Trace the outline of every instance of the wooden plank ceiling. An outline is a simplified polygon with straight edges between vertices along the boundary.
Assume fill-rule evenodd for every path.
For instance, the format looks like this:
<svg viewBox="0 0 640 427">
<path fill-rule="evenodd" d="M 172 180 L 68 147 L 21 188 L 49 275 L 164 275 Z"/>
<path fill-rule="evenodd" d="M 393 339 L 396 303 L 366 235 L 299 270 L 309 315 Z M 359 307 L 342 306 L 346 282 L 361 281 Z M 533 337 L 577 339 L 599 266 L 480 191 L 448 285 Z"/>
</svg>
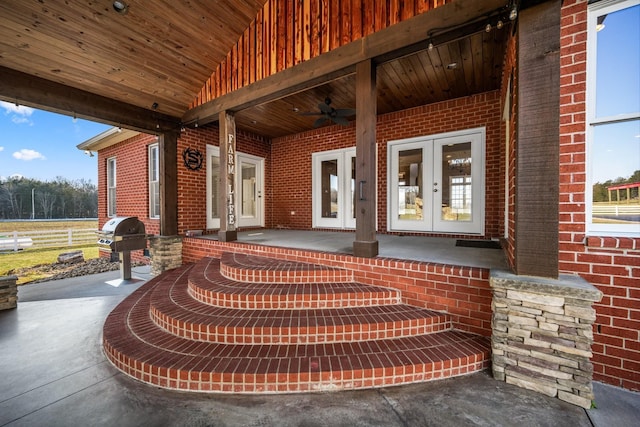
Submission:
<svg viewBox="0 0 640 427">
<path fill-rule="evenodd" d="M 143 0 L 129 0 L 127 14 L 116 13 L 111 0 L 4 0 L 0 2 L 0 67 L 61 84 L 63 88 L 69 87 L 151 111 L 156 104 L 155 112 L 178 119 L 182 117 L 218 65 L 228 57 L 230 51 L 263 8 L 266 0 L 211 0 L 204 2 L 181 0 L 154 0 L 153 7 Z M 506 24 L 502 30 L 480 31 L 428 49 L 412 49 L 410 54 L 378 64 L 378 114 L 386 113 L 499 88 L 506 39 L 511 26 Z M 312 129 L 316 117 L 299 114 L 318 111 L 318 105 L 330 96 L 334 108 L 355 108 L 355 80 L 352 74 L 331 82 L 273 101 L 236 112 L 237 127 L 268 137 L 277 137 Z M 20 102 L 4 93 L 0 93 L 0 99 Z"/>
<path fill-rule="evenodd" d="M 120 15 L 114 9 L 112 0 L 1 0 L 0 5 L 0 66 L 147 109 L 157 104 L 156 112 L 180 118 L 205 82 L 262 8 L 266 0 L 209 0 L 205 2 L 173 0 L 127 0 L 128 12 Z"/>
</svg>

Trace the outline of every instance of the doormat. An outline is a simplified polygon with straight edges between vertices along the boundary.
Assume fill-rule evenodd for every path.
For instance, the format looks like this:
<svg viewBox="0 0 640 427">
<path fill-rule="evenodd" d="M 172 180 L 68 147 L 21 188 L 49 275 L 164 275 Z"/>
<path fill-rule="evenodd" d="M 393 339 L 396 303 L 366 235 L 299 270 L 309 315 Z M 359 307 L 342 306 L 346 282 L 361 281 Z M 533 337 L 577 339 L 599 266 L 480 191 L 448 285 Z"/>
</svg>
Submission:
<svg viewBox="0 0 640 427">
<path fill-rule="evenodd" d="M 494 249 L 502 249 L 500 242 L 491 240 L 456 240 L 456 246 L 463 247 L 483 248 Z"/>
</svg>

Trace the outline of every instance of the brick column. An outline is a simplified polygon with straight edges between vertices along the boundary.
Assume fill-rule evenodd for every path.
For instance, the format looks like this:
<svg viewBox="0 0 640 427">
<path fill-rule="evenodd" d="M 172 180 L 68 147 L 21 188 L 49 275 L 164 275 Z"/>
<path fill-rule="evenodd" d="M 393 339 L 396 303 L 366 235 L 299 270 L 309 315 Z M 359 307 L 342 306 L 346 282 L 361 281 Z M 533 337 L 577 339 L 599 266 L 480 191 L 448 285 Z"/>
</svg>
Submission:
<svg viewBox="0 0 640 427">
<path fill-rule="evenodd" d="M 14 275 L 10 276 L 0 276 L 0 310 L 12 309 L 17 307 L 17 276 Z"/>
<path fill-rule="evenodd" d="M 596 312 L 591 306 L 602 298 L 602 292 L 578 276 L 562 275 L 557 279 L 549 279 L 527 276 L 519 276 L 503 271 L 490 271 L 490 285 L 493 289 L 492 314 L 492 366 L 494 378 L 548 395 L 588 409 L 594 397 L 592 389 L 593 367 L 591 362 L 593 337 L 592 325 L 596 318 Z"/>
</svg>

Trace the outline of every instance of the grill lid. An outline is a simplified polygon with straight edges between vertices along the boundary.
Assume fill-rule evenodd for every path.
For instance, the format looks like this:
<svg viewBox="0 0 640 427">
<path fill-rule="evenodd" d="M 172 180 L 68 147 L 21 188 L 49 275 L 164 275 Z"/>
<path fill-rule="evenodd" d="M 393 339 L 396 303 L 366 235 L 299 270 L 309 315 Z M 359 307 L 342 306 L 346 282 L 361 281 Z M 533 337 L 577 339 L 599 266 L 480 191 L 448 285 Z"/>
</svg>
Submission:
<svg viewBox="0 0 640 427">
<path fill-rule="evenodd" d="M 145 228 L 144 223 L 134 216 L 135 217 L 115 217 L 106 222 L 101 231 L 106 234 L 111 234 L 114 236 L 120 236 L 138 234 L 145 234 Z"/>
</svg>

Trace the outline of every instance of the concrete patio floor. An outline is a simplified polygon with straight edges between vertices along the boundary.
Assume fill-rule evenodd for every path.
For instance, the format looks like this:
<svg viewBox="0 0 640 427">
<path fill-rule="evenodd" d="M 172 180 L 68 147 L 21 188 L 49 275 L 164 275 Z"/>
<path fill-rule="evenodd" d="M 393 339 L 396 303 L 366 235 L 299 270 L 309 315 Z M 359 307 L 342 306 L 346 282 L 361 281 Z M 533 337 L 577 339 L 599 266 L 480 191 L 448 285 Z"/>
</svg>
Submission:
<svg viewBox="0 0 640 427">
<path fill-rule="evenodd" d="M 462 266 L 505 269 L 507 264 L 503 251 L 499 249 L 493 249 L 456 246 L 456 238 L 378 234 L 377 238 L 379 246 L 379 257 L 393 258 Z M 336 253 L 353 254 L 353 243 L 355 239 L 355 232 L 347 232 L 270 229 L 255 230 L 238 232 L 238 242 L 288 248 L 304 249 Z M 201 238 L 217 240 L 217 235 L 206 235 Z"/>
<path fill-rule="evenodd" d="M 376 426 L 598 426 L 607 427 L 640 425 L 640 394 L 597 383 L 595 387 L 597 409 L 585 410 L 553 398 L 493 380 L 487 372 L 435 382 L 380 389 L 347 392 L 281 395 L 252 395 L 190 394 L 159 389 L 133 380 L 111 366 L 102 353 L 101 340 L 102 325 L 108 313 L 124 298 L 148 279 L 148 267 L 135 267 L 133 273 L 134 281 L 115 287 L 106 283 L 118 279 L 119 272 L 113 272 L 19 287 L 19 308 L 0 313 L 0 426 Z"/>
</svg>

